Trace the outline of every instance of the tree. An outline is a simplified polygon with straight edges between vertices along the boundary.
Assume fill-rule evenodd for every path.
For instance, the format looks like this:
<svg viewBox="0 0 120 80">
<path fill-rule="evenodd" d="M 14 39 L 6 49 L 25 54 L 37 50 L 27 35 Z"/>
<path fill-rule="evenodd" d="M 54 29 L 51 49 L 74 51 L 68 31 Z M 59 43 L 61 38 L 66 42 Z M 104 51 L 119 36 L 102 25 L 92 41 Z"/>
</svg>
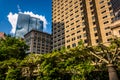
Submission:
<svg viewBox="0 0 120 80">
<path fill-rule="evenodd" d="M 102 64 L 105 63 L 108 69 L 109 75 L 109 79 L 112 80 L 119 80 L 118 77 L 115 66 L 117 66 L 118 62 L 119 59 L 120 61 L 120 56 L 119 58 L 120 54 L 120 40 L 118 39 L 113 39 L 115 40 L 111 41 L 110 45 L 100 44 L 96 47 L 87 47 L 91 56 L 92 54 L 96 59 L 97 57 L 97 61 L 95 58 L 96 61 L 93 62 L 95 63 L 99 64 L 98 63 Z"/>
<path fill-rule="evenodd" d="M 39 79 L 42 80 L 52 80 L 50 79 L 59 80 L 67 80 L 65 79 L 70 80 L 85 80 L 85 75 L 90 73 L 94 68 L 91 64 L 91 60 L 90 59 L 87 55 L 88 54 L 86 50 L 83 49 L 86 48 L 82 45 L 79 45 L 78 47 L 67 50 L 65 49 L 60 50 L 62 51 L 57 51 L 50 54 L 44 54 L 42 58 L 42 60 L 40 60 L 40 66 L 39 70 L 40 68 L 39 72 L 40 76 Z"/>
<path fill-rule="evenodd" d="M 23 73 L 26 72 L 28 72 L 23 75 L 24 77 L 26 74 L 26 79 L 28 80 L 32 80 L 33 77 L 38 75 L 38 69 L 39 67 L 38 66 L 42 55 L 40 54 L 32 54 L 32 53 L 28 55 L 24 58 L 25 59 L 21 61 L 20 65 L 22 69 L 25 69 L 21 72 Z M 37 74 L 34 75 L 34 72 L 36 69 L 37 73 Z"/>
<path fill-rule="evenodd" d="M 68 50 L 68 49 L 63 48 L 59 51 L 53 51 L 52 53 L 44 54 L 30 54 L 21 62 L 21 66 L 25 71 L 22 73 L 26 72 L 28 73 L 24 74 L 28 80 L 33 79 L 34 75 L 35 77 L 36 75 L 35 76 L 34 73 L 37 69 L 38 72 L 37 75 L 37 79 L 38 80 L 53 80 L 51 79 L 56 80 L 84 80 L 86 79 L 86 75 L 87 75 L 95 68 L 91 65 L 91 61 L 88 55 L 87 57 L 87 53 L 88 54 L 86 50 L 83 49 L 86 48 L 82 45 L 79 46 Z"/>
<path fill-rule="evenodd" d="M 26 56 L 26 51 L 28 48 L 28 47 L 23 40 L 19 39 L 14 38 L 16 37 L 6 36 L 5 39 L 0 39 L 0 61 L 7 60 L 11 58 L 22 59 Z"/>
<path fill-rule="evenodd" d="M 21 70 L 19 66 L 20 63 L 23 58 L 24 60 L 24 58 L 26 55 L 26 51 L 28 48 L 28 47 L 22 39 L 16 39 L 15 37 L 7 36 L 3 39 L 0 39 L 0 80 L 6 80 L 4 79 L 9 80 L 14 80 L 12 79 L 17 80 L 18 80 L 18 77 L 19 79 L 21 75 L 20 74 L 21 71 L 19 70 Z"/>
<path fill-rule="evenodd" d="M 0 63 L 0 80 L 5 80 L 7 77 L 8 80 L 11 80 L 10 76 L 12 77 L 13 76 L 14 78 L 14 79 L 15 80 L 15 78 L 17 78 L 16 79 L 21 77 L 20 76 L 19 74 L 18 76 L 18 72 L 20 74 L 20 72 L 19 63 L 20 65 L 21 60 L 17 60 L 12 58 L 11 59 L 2 61 Z M 11 72 L 12 71 L 14 72 Z M 14 76 L 17 76 L 15 77 Z M 19 70 L 19 71 L 18 71 L 18 70 Z M 10 78 L 10 79 L 9 79 L 9 78 Z"/>
<path fill-rule="evenodd" d="M 17 69 L 9 69 L 7 73 L 6 79 L 4 80 L 21 80 L 21 73 L 20 69 L 16 68 Z"/>
</svg>

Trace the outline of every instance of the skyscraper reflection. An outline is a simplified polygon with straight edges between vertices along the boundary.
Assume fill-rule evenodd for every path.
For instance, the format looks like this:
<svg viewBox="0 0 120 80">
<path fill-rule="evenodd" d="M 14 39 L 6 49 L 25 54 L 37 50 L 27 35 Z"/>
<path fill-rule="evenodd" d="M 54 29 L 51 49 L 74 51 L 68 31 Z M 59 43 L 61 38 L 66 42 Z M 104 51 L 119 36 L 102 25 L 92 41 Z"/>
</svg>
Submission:
<svg viewBox="0 0 120 80">
<path fill-rule="evenodd" d="M 24 37 L 25 34 L 34 29 L 34 30 L 43 31 L 43 21 L 42 21 L 38 18 L 32 17 L 29 15 L 21 13 L 19 13 L 17 23 L 15 35 L 17 37 Z"/>
</svg>

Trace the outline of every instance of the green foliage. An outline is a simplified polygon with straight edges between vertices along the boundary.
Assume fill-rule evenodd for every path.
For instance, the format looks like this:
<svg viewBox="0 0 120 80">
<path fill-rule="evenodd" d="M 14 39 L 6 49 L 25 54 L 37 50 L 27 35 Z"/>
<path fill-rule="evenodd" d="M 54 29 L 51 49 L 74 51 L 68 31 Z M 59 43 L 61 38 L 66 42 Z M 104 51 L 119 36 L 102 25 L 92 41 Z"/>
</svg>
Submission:
<svg viewBox="0 0 120 80">
<path fill-rule="evenodd" d="M 65 49 L 51 53 L 52 54 L 44 54 L 43 56 L 43 60 L 40 61 L 40 71 L 39 69 L 40 78 L 39 76 L 40 80 L 52 80 L 50 79 L 57 80 L 65 80 L 63 79 L 72 80 L 85 80 L 85 75 L 89 74 L 94 68 L 93 67 L 91 64 L 91 62 L 87 55 L 87 51 L 85 49 L 84 51 L 84 46 L 83 46 L 79 45 L 81 46 L 68 50 L 65 50 Z"/>
<path fill-rule="evenodd" d="M 20 72 L 23 68 L 27 68 L 28 69 L 28 73 L 25 74 L 27 74 L 26 79 L 34 79 L 34 70 L 37 70 L 38 72 L 37 76 L 39 77 L 35 78 L 38 80 L 53 80 L 51 79 L 58 80 L 85 80 L 85 75 L 89 74 L 94 68 L 91 65 L 91 61 L 88 57 L 87 55 L 88 53 L 84 46 L 83 45 L 79 45 L 78 47 L 67 50 L 67 49 L 63 47 L 60 51 L 55 51 L 49 54 L 30 54 L 26 56 L 23 60 L 19 60 L 22 58 L 19 58 L 14 54 L 15 56 L 14 58 L 12 53 L 16 53 L 11 51 L 13 50 L 14 52 L 14 49 L 17 50 L 16 47 L 12 46 L 13 47 L 9 48 L 7 52 L 5 50 L 7 49 L 4 49 L 1 51 L 3 57 L 8 57 L 6 58 L 8 59 L 4 58 L 0 63 L 0 70 L 1 68 L 0 75 L 1 79 L 3 78 L 7 80 L 16 80 L 22 76 Z M 8 48 L 7 43 L 12 43 L 10 39 L 4 41 L 9 41 L 4 45 L 2 44 L 4 46 Z M 17 45 L 16 42 L 12 44 L 15 45 Z M 6 55 L 3 56 L 3 54 L 4 54 Z M 19 53 L 19 52 L 20 51 L 16 52 Z M 8 55 L 9 57 L 6 56 Z M 3 41 L 5 40 L 1 40 Z"/>
<path fill-rule="evenodd" d="M 94 57 L 95 56 L 90 55 L 90 50 L 92 50 L 92 52 L 99 52 L 103 50 L 103 48 L 101 48 L 101 46 L 89 48 L 85 47 L 82 41 L 80 41 L 78 46 L 74 48 L 68 49 L 67 50 L 64 46 L 60 51 L 53 51 L 52 53 L 46 54 L 30 54 L 26 56 L 26 54 L 25 53 L 28 48 L 24 42 L 23 40 L 18 39 L 9 36 L 4 39 L 0 39 L 0 80 L 40 80 L 92 80 L 93 78 L 96 79 L 107 79 L 106 77 L 107 73 L 103 71 L 107 70 L 102 68 L 104 68 L 106 64 L 105 64 L 101 66 L 95 66 L 91 65 L 92 61 L 98 60 Z M 114 49 L 119 46 L 119 40 L 117 41 L 116 39 L 116 41 L 112 43 L 113 44 L 107 47 L 104 47 L 106 53 L 108 51 L 110 52 L 114 52 Z M 98 72 L 94 71 L 96 67 L 97 71 L 98 69 Z M 22 72 L 23 74 L 24 72 L 28 72 L 26 73 L 22 76 Z M 106 58 L 106 56 L 104 55 L 102 56 Z M 36 73 L 35 71 L 37 71 L 37 75 Z M 21 77 L 25 77 L 24 79 Z M 105 73 L 106 75 L 104 75 Z M 102 71 L 99 71 L 100 70 Z"/>
<path fill-rule="evenodd" d="M 21 77 L 18 76 L 21 76 L 20 71 L 21 73 L 19 66 L 21 65 L 19 65 L 21 61 L 21 59 L 23 59 L 26 55 L 26 53 L 25 53 L 28 48 L 28 47 L 23 40 L 19 39 L 17 39 L 14 37 L 12 37 L 8 35 L 8 37 L 7 35 L 4 39 L 0 39 L 0 80 L 6 80 L 4 79 L 9 80 L 17 80 Z"/>
<path fill-rule="evenodd" d="M 7 75 L 5 80 L 21 80 L 21 73 L 20 69 L 9 69 L 7 73 Z"/>
<path fill-rule="evenodd" d="M 15 69 L 16 70 L 17 68 L 19 68 L 19 63 L 20 63 L 20 60 L 17 60 L 12 58 L 8 60 L 5 60 L 0 62 L 0 80 L 5 80 L 6 75 L 8 75 L 7 73 L 8 73 L 12 75 L 11 73 L 9 73 L 9 70 L 11 70 L 11 69 L 14 70 Z M 17 74 L 17 73 L 16 74 Z M 13 74 L 14 75 L 14 74 Z M 17 76 L 17 75 L 16 75 Z"/>
<path fill-rule="evenodd" d="M 23 59 L 24 58 L 26 54 L 25 53 L 28 48 L 28 47 L 23 40 L 19 39 L 17 39 L 14 37 L 6 36 L 5 39 L 0 39 L 0 61 L 1 61 L 12 58 L 21 59 Z"/>
</svg>

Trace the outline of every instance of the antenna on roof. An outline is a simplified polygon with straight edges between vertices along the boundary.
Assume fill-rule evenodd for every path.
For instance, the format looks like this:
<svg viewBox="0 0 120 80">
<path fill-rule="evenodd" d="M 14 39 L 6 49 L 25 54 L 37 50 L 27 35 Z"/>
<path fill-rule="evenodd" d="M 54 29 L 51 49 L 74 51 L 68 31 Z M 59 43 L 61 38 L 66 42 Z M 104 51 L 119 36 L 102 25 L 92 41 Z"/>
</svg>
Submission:
<svg viewBox="0 0 120 80">
<path fill-rule="evenodd" d="M 18 12 L 21 12 L 20 6 L 18 5 L 17 4 Z"/>
</svg>

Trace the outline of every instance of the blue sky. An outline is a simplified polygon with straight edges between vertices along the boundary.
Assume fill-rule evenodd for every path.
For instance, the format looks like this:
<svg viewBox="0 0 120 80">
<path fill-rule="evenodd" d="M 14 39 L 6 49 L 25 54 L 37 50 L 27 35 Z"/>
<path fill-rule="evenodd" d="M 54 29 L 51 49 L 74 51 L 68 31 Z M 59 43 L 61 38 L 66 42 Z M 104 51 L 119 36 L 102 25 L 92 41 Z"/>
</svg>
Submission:
<svg viewBox="0 0 120 80">
<path fill-rule="evenodd" d="M 8 17 L 7 17 L 10 12 L 14 14 L 17 13 L 18 13 L 18 8 L 17 6 L 19 5 L 22 12 L 27 11 L 32 12 L 32 13 L 40 15 L 45 16 L 46 19 L 48 24 L 47 25 L 45 31 L 46 32 L 51 33 L 51 22 L 52 18 L 51 20 L 52 12 L 51 6 L 52 7 L 51 1 L 53 0 L 0 0 L 0 32 L 5 32 L 6 34 L 10 34 L 10 32 L 12 28 L 12 26 L 8 20 Z"/>
</svg>

